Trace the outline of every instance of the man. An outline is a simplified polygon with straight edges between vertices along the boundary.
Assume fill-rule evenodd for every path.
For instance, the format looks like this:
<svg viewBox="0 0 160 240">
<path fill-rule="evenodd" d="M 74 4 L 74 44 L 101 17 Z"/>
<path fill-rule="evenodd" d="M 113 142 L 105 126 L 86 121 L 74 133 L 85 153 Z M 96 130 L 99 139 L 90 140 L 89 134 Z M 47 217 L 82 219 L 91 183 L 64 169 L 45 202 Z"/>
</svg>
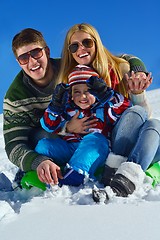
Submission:
<svg viewBox="0 0 160 240">
<path fill-rule="evenodd" d="M 16 77 L 8 90 L 4 99 L 4 129 L 5 149 L 10 161 L 25 172 L 36 168 L 40 162 L 47 158 L 44 156 L 38 154 L 33 150 L 39 138 L 45 135 L 40 129 L 40 125 L 39 121 L 49 103 L 55 86 L 60 64 L 60 59 L 50 59 L 50 51 L 45 41 L 43 36 L 39 31 L 29 28 L 23 30 L 14 37 L 12 43 L 12 49 L 17 61 L 22 69 Z"/>
</svg>

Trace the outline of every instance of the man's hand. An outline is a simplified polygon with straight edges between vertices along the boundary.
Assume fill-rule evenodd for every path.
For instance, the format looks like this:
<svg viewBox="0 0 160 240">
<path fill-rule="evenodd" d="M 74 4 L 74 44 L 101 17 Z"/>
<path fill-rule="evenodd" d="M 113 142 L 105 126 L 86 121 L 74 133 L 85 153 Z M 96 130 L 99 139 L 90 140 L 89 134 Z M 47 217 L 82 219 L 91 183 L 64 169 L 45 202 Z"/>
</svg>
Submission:
<svg viewBox="0 0 160 240">
<path fill-rule="evenodd" d="M 47 184 L 58 184 L 58 178 L 63 178 L 61 172 L 60 167 L 54 163 L 50 160 L 46 160 L 39 164 L 39 166 L 37 168 L 37 174 L 40 180 L 41 181 L 46 183 Z"/>
<path fill-rule="evenodd" d="M 139 72 L 135 73 L 132 71 L 130 76 L 127 74 L 125 74 L 125 83 L 129 93 L 135 94 L 139 94 L 143 92 L 143 91 L 149 87 L 152 82 L 153 78 L 152 79 L 151 74 L 150 72 L 147 77 L 144 72 Z"/>
<path fill-rule="evenodd" d="M 92 131 L 87 131 L 86 133 L 86 130 L 94 127 L 98 124 L 95 123 L 99 120 L 97 119 L 95 119 L 89 120 L 90 117 L 85 117 L 80 119 L 78 118 L 79 114 L 79 110 L 67 124 L 66 127 L 68 133 L 74 133 L 83 134 L 87 134 Z"/>
</svg>

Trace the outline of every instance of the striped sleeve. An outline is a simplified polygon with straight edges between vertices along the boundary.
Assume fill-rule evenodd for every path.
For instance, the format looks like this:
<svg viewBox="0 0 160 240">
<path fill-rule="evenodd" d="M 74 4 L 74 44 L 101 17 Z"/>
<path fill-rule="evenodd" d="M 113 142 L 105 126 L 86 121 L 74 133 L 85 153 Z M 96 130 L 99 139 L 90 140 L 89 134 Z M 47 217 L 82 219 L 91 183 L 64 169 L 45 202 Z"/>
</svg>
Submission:
<svg viewBox="0 0 160 240">
<path fill-rule="evenodd" d="M 116 92 L 115 92 L 113 97 L 109 103 L 108 102 L 109 106 L 108 111 L 108 116 L 110 120 L 110 121 L 112 124 L 118 120 L 121 116 L 123 112 L 127 109 L 132 106 L 132 104 L 130 100 L 122 95 Z"/>
<path fill-rule="evenodd" d="M 46 110 L 43 116 L 40 120 L 40 121 L 42 128 L 48 132 L 54 132 L 59 126 L 61 122 L 61 117 L 58 115 L 56 115 L 52 113 L 47 109 Z"/>
</svg>

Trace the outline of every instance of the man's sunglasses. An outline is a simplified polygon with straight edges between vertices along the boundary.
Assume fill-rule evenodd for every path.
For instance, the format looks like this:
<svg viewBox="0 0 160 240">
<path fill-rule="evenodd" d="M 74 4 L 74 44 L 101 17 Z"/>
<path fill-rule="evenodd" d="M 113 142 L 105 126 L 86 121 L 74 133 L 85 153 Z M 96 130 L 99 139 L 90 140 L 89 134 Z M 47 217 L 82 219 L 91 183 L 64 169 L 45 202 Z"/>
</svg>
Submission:
<svg viewBox="0 0 160 240">
<path fill-rule="evenodd" d="M 27 64 L 29 61 L 30 56 L 35 59 L 37 60 L 38 59 L 42 57 L 43 55 L 43 49 L 47 48 L 46 47 L 46 46 L 42 48 L 36 48 L 23 54 L 19 56 L 18 57 L 17 59 L 20 64 L 23 65 Z"/>
<path fill-rule="evenodd" d="M 83 46 L 87 48 L 92 48 L 93 46 L 94 41 L 92 39 L 88 38 L 84 39 L 83 40 L 80 44 L 80 42 L 75 42 L 71 44 L 70 44 L 68 48 L 71 53 L 74 53 L 78 50 L 79 46 Z"/>
</svg>

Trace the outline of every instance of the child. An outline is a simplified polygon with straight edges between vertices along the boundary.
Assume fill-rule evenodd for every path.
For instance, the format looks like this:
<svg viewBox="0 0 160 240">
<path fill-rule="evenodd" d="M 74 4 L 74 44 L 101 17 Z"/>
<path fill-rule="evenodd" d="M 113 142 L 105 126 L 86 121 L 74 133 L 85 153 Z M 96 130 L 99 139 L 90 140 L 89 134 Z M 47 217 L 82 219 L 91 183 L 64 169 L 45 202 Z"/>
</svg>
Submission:
<svg viewBox="0 0 160 240">
<path fill-rule="evenodd" d="M 106 84 L 92 68 L 84 65 L 77 65 L 69 75 L 68 80 L 68 84 L 61 83 L 57 85 L 53 94 L 52 100 L 45 112 L 43 117 L 41 120 L 41 124 L 44 129 L 49 132 L 59 133 L 60 138 L 54 139 L 48 139 L 44 138 L 39 141 L 35 149 L 39 153 L 47 156 L 59 166 L 68 164 L 65 170 L 63 179 L 58 178 L 60 185 L 67 185 L 78 186 L 84 183 L 85 176 L 95 179 L 94 175 L 98 167 L 103 166 L 109 153 L 109 141 L 111 132 L 113 128 L 123 112 L 129 107 L 131 106 L 131 102 L 120 94 L 109 88 Z M 91 119 L 96 119 L 96 122 L 91 129 L 87 129 L 83 134 L 67 133 L 67 131 L 61 131 L 62 127 L 64 129 L 67 124 L 78 113 L 78 118 L 86 119 L 85 123 L 87 126 L 87 120 Z"/>
</svg>

